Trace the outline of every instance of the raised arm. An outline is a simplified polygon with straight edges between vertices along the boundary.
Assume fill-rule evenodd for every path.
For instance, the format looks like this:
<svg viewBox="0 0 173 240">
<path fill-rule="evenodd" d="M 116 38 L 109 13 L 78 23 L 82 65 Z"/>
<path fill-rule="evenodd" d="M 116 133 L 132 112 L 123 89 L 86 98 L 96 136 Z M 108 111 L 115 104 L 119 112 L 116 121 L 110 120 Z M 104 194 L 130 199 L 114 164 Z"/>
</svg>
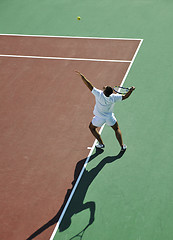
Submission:
<svg viewBox="0 0 173 240">
<path fill-rule="evenodd" d="M 135 89 L 135 87 L 131 87 L 129 91 L 124 95 L 122 96 L 122 100 L 124 100 L 128 98 L 132 93 Z"/>
<path fill-rule="evenodd" d="M 85 76 L 78 71 L 75 71 L 76 73 L 80 75 L 84 83 L 90 90 L 91 91 L 92 91 L 94 86 L 92 85 L 90 81 L 85 78 Z"/>
</svg>

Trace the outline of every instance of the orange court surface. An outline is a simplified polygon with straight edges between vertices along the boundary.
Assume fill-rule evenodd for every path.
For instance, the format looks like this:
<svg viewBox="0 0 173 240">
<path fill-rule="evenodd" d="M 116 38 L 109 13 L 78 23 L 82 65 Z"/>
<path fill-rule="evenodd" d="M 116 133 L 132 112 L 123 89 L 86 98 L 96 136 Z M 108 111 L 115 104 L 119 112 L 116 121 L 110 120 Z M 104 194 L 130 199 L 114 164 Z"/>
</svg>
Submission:
<svg viewBox="0 0 173 240">
<path fill-rule="evenodd" d="M 56 216 L 53 222 L 46 228 L 38 233 L 40 240 L 49 239 L 62 210 L 66 201 L 65 197 L 68 189 L 72 187 L 75 167 L 78 162 L 86 159 L 89 153 L 88 147 L 92 147 L 94 140 L 88 129 L 89 122 L 91 121 L 94 104 L 94 98 L 74 71 L 79 70 L 91 81 L 94 86 L 101 89 L 105 85 L 118 85 L 123 84 L 142 42 L 140 39 L 119 39 L 97 38 L 63 37 L 8 35 L 0 35 L 0 127 L 1 133 L 0 137 L 1 165 L 1 183 L 0 188 L 2 200 L 1 210 L 1 226 L 0 239 L 9 240 L 23 240 L 28 238 L 46 223 Z"/>
</svg>

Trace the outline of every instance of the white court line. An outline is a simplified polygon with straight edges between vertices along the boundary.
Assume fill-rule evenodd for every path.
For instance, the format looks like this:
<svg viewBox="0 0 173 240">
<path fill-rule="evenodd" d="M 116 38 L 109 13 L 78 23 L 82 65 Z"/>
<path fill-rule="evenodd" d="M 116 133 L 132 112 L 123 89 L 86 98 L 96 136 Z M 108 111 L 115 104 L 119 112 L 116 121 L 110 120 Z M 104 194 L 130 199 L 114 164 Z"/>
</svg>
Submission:
<svg viewBox="0 0 173 240">
<path fill-rule="evenodd" d="M 67 202 L 59 219 L 51 236 L 49 240 L 53 240 L 59 227 L 62 220 L 68 207 L 73 196 L 80 180 L 83 174 L 84 170 L 85 170 L 91 156 L 97 142 L 97 140 L 95 140 L 93 145 L 90 151 L 86 161 L 78 178 L 73 189 Z M 140 43 L 134 55 L 130 65 L 125 75 L 121 84 L 121 86 L 123 85 L 126 79 L 128 74 L 135 59 L 138 52 L 143 41 L 143 39 L 141 39 Z M 105 123 L 101 128 L 99 133 L 101 134 L 101 132 L 102 132 L 105 125 Z"/>
<path fill-rule="evenodd" d="M 131 61 L 127 60 L 111 60 L 107 59 L 109 60 L 105 59 L 93 59 L 77 58 L 72 58 L 56 57 L 51 57 L 37 56 L 33 56 L 17 55 L 0 54 L 0 57 L 18 58 L 23 58 L 38 59 L 42 59 L 57 60 L 64 60 L 79 61 L 86 61 L 101 62 L 114 62 L 131 63 Z"/>
<path fill-rule="evenodd" d="M 76 182 L 69 197 L 67 202 L 59 219 L 52 234 L 50 238 L 50 240 L 54 240 L 53 239 L 55 236 L 57 231 L 64 216 L 67 209 L 74 194 L 76 189 L 83 174 L 84 170 L 85 170 L 91 156 L 97 142 L 97 140 L 95 140 L 93 145 L 86 160 L 84 165 Z M 101 128 L 99 132 L 101 134 L 102 131 L 105 125 L 105 123 Z"/>
<path fill-rule="evenodd" d="M 74 39 L 72 38 L 77 39 L 93 39 L 100 40 L 98 39 L 103 40 L 133 40 L 131 41 L 136 40 L 143 40 L 143 39 L 127 38 L 111 38 L 95 37 L 89 37 L 73 36 L 55 36 L 51 35 L 53 36 L 49 35 L 34 35 L 18 34 L 0 34 L 0 36 L 10 36 L 25 37 L 33 37 L 48 38 L 69 38 Z"/>
<path fill-rule="evenodd" d="M 123 85 L 130 70 L 132 65 L 133 64 L 137 54 L 140 48 L 143 41 L 143 39 L 141 39 L 140 44 L 139 42 L 138 48 L 137 48 L 132 60 L 130 64 L 124 77 L 120 86 L 124 86 Z"/>
<path fill-rule="evenodd" d="M 16 55 L 0 54 L 0 57 L 4 57 L 19 58 L 25 58 L 38 59 L 42 59 L 59 60 L 65 60 L 82 61 L 88 61 L 105 62 L 114 62 L 131 63 L 132 65 L 132 60 L 123 60 L 99 59 L 93 59 L 75 58 L 70 58 L 56 57 L 52 57 L 34 56 Z M 59 38 L 76 39 L 87 39 L 104 40 L 129 40 L 133 41 L 137 40 L 141 41 L 144 39 L 126 38 L 112 38 L 94 37 L 87 37 L 69 36 L 59 36 L 41 35 L 35 35 L 17 34 L 0 34 L 0 36 L 6 36 L 27 37 L 31 37 L 38 38 L 36 37 L 43 38 Z"/>
</svg>

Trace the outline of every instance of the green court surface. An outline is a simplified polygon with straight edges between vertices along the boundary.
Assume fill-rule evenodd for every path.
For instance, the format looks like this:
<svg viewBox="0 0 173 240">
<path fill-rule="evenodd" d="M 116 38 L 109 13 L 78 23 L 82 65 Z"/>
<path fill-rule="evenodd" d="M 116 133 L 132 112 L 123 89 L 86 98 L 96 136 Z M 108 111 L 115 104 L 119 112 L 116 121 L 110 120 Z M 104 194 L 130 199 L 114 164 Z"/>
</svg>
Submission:
<svg viewBox="0 0 173 240">
<path fill-rule="evenodd" d="M 169 0 L 88 0 L 84 1 L 56 0 L 13 0 L 0 1 L 0 34 L 24 34 L 64 36 L 102 37 L 115 38 L 138 38 L 144 40 L 130 71 L 126 79 L 125 85 L 133 85 L 137 88 L 134 93 L 129 99 L 118 104 L 114 110 L 123 135 L 123 139 L 129 148 L 121 158 L 116 160 L 112 157 L 117 155 L 119 151 L 119 146 L 111 129 L 107 126 L 103 129 L 102 136 L 106 146 L 105 151 L 87 164 L 86 173 L 94 179 L 87 178 L 79 183 L 78 189 L 74 195 L 75 200 L 69 207 L 67 213 L 72 212 L 82 191 L 86 190 L 84 203 L 88 203 L 89 208 L 73 215 L 70 222 L 65 223 L 66 230 L 57 232 L 54 239 L 64 240 L 71 239 L 86 227 L 93 210 L 96 215 L 93 222 L 84 233 L 82 239 L 93 240 L 173 240 L 173 195 L 172 186 L 173 178 L 172 129 L 173 110 L 172 105 L 172 90 L 173 86 L 172 75 L 172 42 L 173 2 Z M 76 20 L 77 16 L 81 17 L 80 21 Z"/>
</svg>

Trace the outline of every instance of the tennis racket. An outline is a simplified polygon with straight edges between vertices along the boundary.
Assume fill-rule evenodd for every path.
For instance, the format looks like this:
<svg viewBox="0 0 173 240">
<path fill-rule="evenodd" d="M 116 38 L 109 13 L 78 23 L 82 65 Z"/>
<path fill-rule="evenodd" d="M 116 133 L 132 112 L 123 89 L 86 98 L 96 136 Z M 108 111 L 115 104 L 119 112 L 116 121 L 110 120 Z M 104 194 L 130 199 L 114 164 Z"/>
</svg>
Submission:
<svg viewBox="0 0 173 240">
<path fill-rule="evenodd" d="M 131 89 L 129 88 L 119 86 L 114 86 L 113 89 L 116 93 L 123 94 L 125 94 Z"/>
</svg>

